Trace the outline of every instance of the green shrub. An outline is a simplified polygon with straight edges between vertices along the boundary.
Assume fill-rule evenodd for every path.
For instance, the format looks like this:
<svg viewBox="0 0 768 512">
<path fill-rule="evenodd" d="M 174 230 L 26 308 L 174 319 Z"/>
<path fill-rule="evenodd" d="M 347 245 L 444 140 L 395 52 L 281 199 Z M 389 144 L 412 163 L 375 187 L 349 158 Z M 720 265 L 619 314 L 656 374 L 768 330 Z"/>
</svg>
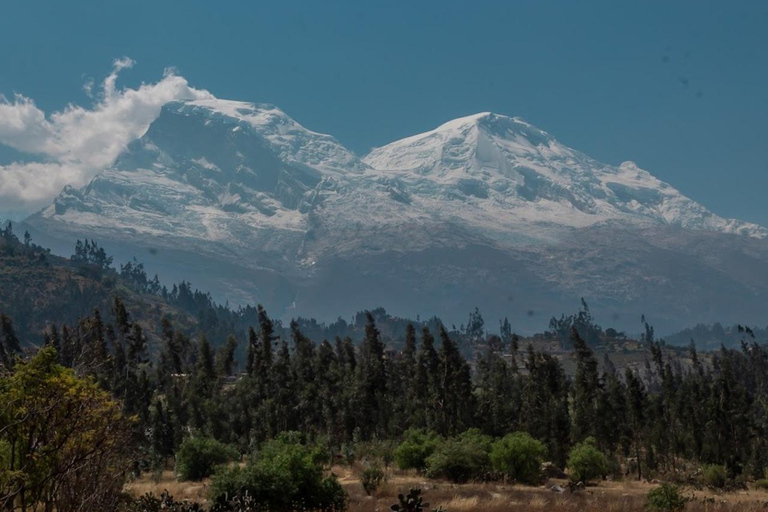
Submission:
<svg viewBox="0 0 768 512">
<path fill-rule="evenodd" d="M 461 441 L 475 443 L 485 451 L 490 453 L 494 440 L 491 436 L 483 434 L 481 430 L 477 428 L 471 428 L 456 436 Z"/>
<path fill-rule="evenodd" d="M 590 437 L 583 442 L 576 445 L 571 451 L 568 458 L 567 465 L 569 477 L 574 482 L 586 482 L 599 477 L 604 477 L 608 471 L 608 463 L 604 454 L 597 449 L 595 439 Z"/>
<path fill-rule="evenodd" d="M 435 450 L 440 443 L 441 439 L 439 435 L 433 432 L 426 432 L 422 430 L 414 429 L 410 429 L 404 433 L 404 441 L 394 450 L 394 458 L 399 470 L 415 469 L 422 471 L 426 469 L 426 461 L 429 456 L 433 454 Z"/>
<path fill-rule="evenodd" d="M 321 465 L 314 460 L 313 450 L 299 442 L 299 437 L 294 433 L 287 433 L 265 444 L 261 450 L 249 459 L 248 463 L 244 468 L 236 467 L 223 469 L 214 475 L 209 491 L 209 498 L 215 503 L 225 501 L 235 496 L 247 495 L 262 508 L 273 512 L 284 512 L 296 510 L 340 511 L 346 509 L 347 495 L 334 476 L 325 477 Z"/>
<path fill-rule="evenodd" d="M 754 486 L 756 489 L 767 490 L 768 490 L 768 479 L 760 479 L 756 481 L 755 480 Z"/>
<path fill-rule="evenodd" d="M 237 459 L 239 455 L 236 449 L 211 438 L 198 437 L 194 438 L 188 438 L 183 441 L 176 455 L 176 471 L 180 480 L 199 480 L 212 475 L 214 468 L 219 465 Z"/>
<path fill-rule="evenodd" d="M 355 450 L 356 455 L 359 460 L 366 460 L 372 463 L 376 461 L 381 462 L 386 469 L 391 465 L 395 458 L 394 454 L 397 447 L 397 443 L 389 440 L 373 440 L 371 441 L 356 443 Z"/>
<path fill-rule="evenodd" d="M 449 439 L 442 442 L 431 456 L 426 459 L 427 471 L 427 476 L 431 478 L 445 478 L 453 482 L 460 483 L 484 477 L 490 469 L 489 447 L 490 443 L 471 432 L 453 439 Z"/>
<path fill-rule="evenodd" d="M 381 467 L 377 465 L 373 465 L 364 469 L 361 475 L 361 482 L 366 494 L 370 496 L 374 492 L 378 489 L 385 479 L 385 474 Z"/>
<path fill-rule="evenodd" d="M 197 503 L 190 503 L 186 501 L 179 501 L 175 499 L 166 490 L 158 497 L 150 493 L 134 499 L 128 496 L 125 498 L 127 501 L 118 505 L 116 509 L 122 512 L 205 512 L 203 506 Z"/>
<path fill-rule="evenodd" d="M 533 485 L 539 482 L 541 475 L 541 465 L 547 453 L 545 445 L 525 432 L 514 432 L 493 443 L 490 453 L 490 460 L 494 470 L 517 482 Z"/>
<path fill-rule="evenodd" d="M 702 474 L 702 478 L 705 485 L 711 488 L 718 489 L 724 489 L 728 482 L 727 472 L 725 466 L 719 465 L 708 465 L 703 467 Z"/>
<path fill-rule="evenodd" d="M 649 510 L 661 512 L 678 512 L 684 509 L 688 499 L 681 495 L 679 488 L 675 485 L 665 483 L 655 489 L 648 492 L 646 505 Z"/>
</svg>

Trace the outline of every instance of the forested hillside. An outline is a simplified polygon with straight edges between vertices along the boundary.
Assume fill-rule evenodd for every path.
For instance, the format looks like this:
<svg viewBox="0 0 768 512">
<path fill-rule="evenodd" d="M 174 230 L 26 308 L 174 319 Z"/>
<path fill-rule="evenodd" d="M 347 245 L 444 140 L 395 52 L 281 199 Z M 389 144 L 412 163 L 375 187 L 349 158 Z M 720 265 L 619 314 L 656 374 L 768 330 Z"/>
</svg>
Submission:
<svg viewBox="0 0 768 512">
<path fill-rule="evenodd" d="M 28 373 L 53 378 L 65 369 L 108 392 L 117 405 L 104 404 L 115 418 L 116 431 L 131 444 L 129 453 L 112 449 L 107 454 L 125 462 L 124 473 L 109 472 L 109 478 L 125 478 L 132 472 L 164 467 L 169 459 L 184 461 L 191 442 L 232 445 L 232 457 L 262 449 L 249 464 L 307 447 L 320 451 L 305 460 L 353 461 L 361 457 L 395 460 L 403 469 L 417 468 L 431 477 L 460 481 L 503 478 L 505 473 L 528 482 L 536 482 L 536 472 L 524 476 L 493 455 L 528 439 L 536 443 L 535 460 L 547 459 L 573 470 L 573 450 L 598 450 L 602 461 L 594 474 L 637 475 L 664 474 L 688 463 L 721 465 L 727 478 L 761 478 L 766 468 L 768 353 L 755 342 L 744 343 L 742 350 L 720 350 L 705 362 L 691 346 L 688 367 L 664 351 L 659 342 L 647 340 L 649 363 L 643 368 L 618 372 L 608 359 L 601 370 L 594 352 L 575 328 L 571 328 L 569 358 L 575 369 L 570 377 L 559 359 L 548 352 L 520 346 L 518 338 L 489 337 L 473 362 L 466 359 L 447 330 L 406 326 L 403 349 L 389 349 L 383 341 L 372 314 L 366 314 L 365 337 L 357 347 L 350 338 L 316 341 L 307 337 L 295 321 L 290 327 L 290 339 L 281 338 L 264 308 L 257 308 L 258 322 L 248 330 L 244 360 L 236 361 L 237 339 L 230 337 L 216 350 L 205 336 L 191 338 L 167 319 L 162 320 L 159 355 L 151 358 L 146 337 L 118 297 L 112 300 L 110 321 L 96 311 L 71 326 L 51 327 L 45 334 L 45 348 L 25 362 L 11 320 L 4 315 L 0 342 L 3 372 L 0 391 L 15 396 L 37 396 L 40 379 L 24 377 Z M 221 470 L 214 481 L 211 498 L 233 497 L 238 488 L 263 489 L 260 465 L 242 472 Z M 0 420 L 0 441 L 10 447 L 22 441 L 28 422 L 49 421 L 13 406 Z M 33 488 L 34 475 L 18 490 L 14 479 L 30 470 L 24 458 L 11 459 L 10 473 L 0 478 L 0 498 L 12 501 Z M 345 502 L 332 482 L 326 482 L 333 490 L 335 507 Z M 98 422 L 92 428 L 106 436 Z"/>
<path fill-rule="evenodd" d="M 95 309 L 105 314 L 111 312 L 114 298 L 118 297 L 135 320 L 143 329 L 153 348 L 161 336 L 161 319 L 166 318 L 173 321 L 177 328 L 189 334 L 205 333 L 225 339 L 231 333 L 240 335 L 244 334 L 248 324 L 256 320 L 255 308 L 240 308 L 236 311 L 214 303 L 208 294 L 193 289 L 190 283 L 182 282 L 169 288 L 160 284 L 158 276 L 149 279 L 139 261 L 130 262 L 116 270 L 112 265 L 112 258 L 94 241 L 73 241 L 73 254 L 71 258 L 64 258 L 53 255 L 46 248 L 36 245 L 27 234 L 17 235 L 9 222 L 0 232 L 0 311 L 14 319 L 17 332 L 24 345 L 40 345 L 44 331 L 54 325 L 76 325 L 79 318 L 92 314 Z"/>
<path fill-rule="evenodd" d="M 343 490 L 313 464 L 375 459 L 424 472 L 427 476 L 458 481 L 512 478 L 535 483 L 538 473 L 517 474 L 502 455 L 520 443 L 534 447 L 535 461 L 549 460 L 575 474 L 573 452 L 596 451 L 602 459 L 598 474 L 635 476 L 668 474 L 687 464 L 715 464 L 732 483 L 762 476 L 767 467 L 768 354 L 750 329 L 738 328 L 740 348 L 699 354 L 694 343 L 686 348 L 667 347 L 643 317 L 644 332 L 638 341 L 596 323 L 585 301 L 577 313 L 551 319 L 546 332 L 529 338 L 518 337 L 506 319 L 492 335 L 479 310 L 471 312 L 465 325 L 446 327 L 436 318 L 412 321 L 390 316 L 382 308 L 327 325 L 301 318 L 284 327 L 261 307 L 233 309 L 217 304 L 185 282 L 167 289 L 157 277 L 149 279 L 137 260 L 113 270 L 111 258 L 95 241 L 76 241 L 72 259 L 57 258 L 8 226 L 0 234 L 0 393 L 11 406 L 0 419 L 0 455 L 10 468 L 0 475 L 0 501 L 48 500 L 64 511 L 67 497 L 38 477 L 67 457 L 88 456 L 86 451 L 46 451 L 44 458 L 51 466 L 28 465 L 37 455 L 23 441 L 52 418 L 63 421 L 71 407 L 83 407 L 83 425 L 67 431 L 82 450 L 94 436 L 105 436 L 91 470 L 77 477 L 97 479 L 103 470 L 110 483 L 76 484 L 82 498 L 109 503 L 126 477 L 165 466 L 172 459 L 183 472 L 186 458 L 214 452 L 236 459 L 251 454 L 246 471 L 219 471 L 210 494 L 224 510 L 233 510 L 229 499 L 244 488 L 259 493 L 273 461 L 290 452 L 314 468 L 319 502 L 337 511 L 344 506 Z M 67 482 L 72 473 L 48 475 L 52 481 Z"/>
</svg>

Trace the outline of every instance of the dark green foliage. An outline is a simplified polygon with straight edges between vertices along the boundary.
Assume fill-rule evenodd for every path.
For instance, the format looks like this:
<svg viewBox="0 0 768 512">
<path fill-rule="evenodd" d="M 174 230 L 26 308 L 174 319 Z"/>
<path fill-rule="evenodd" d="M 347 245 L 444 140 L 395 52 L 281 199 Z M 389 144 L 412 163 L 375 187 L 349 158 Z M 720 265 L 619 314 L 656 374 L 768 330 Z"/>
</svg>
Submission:
<svg viewBox="0 0 768 512">
<path fill-rule="evenodd" d="M 573 482 L 586 482 L 606 476 L 608 471 L 608 462 L 604 454 L 597 449 L 595 438 L 587 438 L 584 442 L 574 446 L 569 455 L 567 466 L 569 477 Z"/>
<path fill-rule="evenodd" d="M 728 478 L 726 468 L 721 465 L 707 465 L 702 468 L 702 480 L 705 485 L 713 489 L 725 489 L 728 483 Z"/>
<path fill-rule="evenodd" d="M 652 511 L 663 512 L 678 512 L 684 509 L 688 499 L 682 495 L 679 488 L 675 485 L 665 483 L 660 485 L 659 487 L 648 492 L 647 497 L 647 508 Z"/>
<path fill-rule="evenodd" d="M 569 412 L 569 384 L 562 367 L 555 357 L 547 353 L 537 352 L 529 345 L 525 365 L 529 377 L 521 379 L 522 389 L 521 418 L 519 429 L 530 433 L 533 437 L 542 441 L 546 446 L 551 459 L 560 467 L 564 466 L 570 443 L 571 418 Z"/>
<path fill-rule="evenodd" d="M 410 429 L 404 435 L 404 440 L 396 449 L 394 453 L 395 462 L 399 468 L 404 470 L 411 469 L 415 469 L 422 471 L 426 469 L 426 461 L 428 457 L 432 455 L 437 448 L 441 441 L 440 436 L 433 432 L 427 432 L 417 429 Z"/>
<path fill-rule="evenodd" d="M 636 477 L 677 470 L 686 463 L 718 465 L 728 477 L 726 487 L 750 477 L 760 479 L 768 468 L 768 350 L 755 339 L 755 329 L 737 328 L 741 348 L 698 354 L 694 344 L 688 350 L 666 347 L 644 320 L 643 344 L 648 364 L 615 371 L 621 354 L 605 356 L 601 369 L 591 348 L 624 337 L 614 330 L 601 331 L 584 303 L 579 314 L 553 321 L 551 332 L 543 336 L 573 349 L 571 356 L 528 349 L 522 352 L 508 322 L 500 322 L 500 336 L 488 335 L 478 310 L 472 314 L 466 328 L 448 331 L 438 319 L 410 322 L 389 315 L 382 309 L 359 313 L 350 324 L 341 319 L 327 326 L 310 319 L 298 319 L 287 326 L 269 317 L 263 307 L 231 310 L 185 282 L 159 292 L 138 261 L 124 265 L 119 274 L 108 267 L 108 257 L 95 242 L 80 243 L 75 263 L 51 255 L 28 239 L 21 243 L 8 227 L 0 233 L 0 349 L 0 362 L 5 372 L 23 348 L 43 345 L 55 348 L 60 363 L 90 377 L 120 401 L 124 413 L 137 419 L 127 442 L 136 453 L 135 471 L 161 467 L 178 453 L 185 437 L 216 439 L 246 454 L 286 431 L 299 431 L 303 439 L 323 447 L 311 456 L 315 466 L 355 460 L 426 470 L 430 460 L 430 475 L 458 479 L 486 478 L 490 475 L 489 437 L 502 438 L 511 432 L 526 432 L 544 445 L 549 460 L 563 468 L 571 455 L 600 451 L 610 461 L 621 461 Z M 578 479 L 599 477 L 606 471 L 576 470 L 577 459 L 568 466 Z M 520 481 L 519 470 L 497 466 L 496 470 Z M 590 449 L 579 444 L 592 437 L 596 440 Z M 564 368 L 576 367 L 570 378 Z M 439 346 L 431 333 L 439 333 Z"/>
<path fill-rule="evenodd" d="M 493 443 L 490 454 L 490 458 L 494 471 L 499 473 L 514 481 L 531 485 L 538 484 L 541 478 L 541 465 L 547 454 L 545 445 L 524 432 L 514 432 Z"/>
<path fill-rule="evenodd" d="M 488 475 L 491 466 L 489 457 L 490 441 L 479 436 L 473 431 L 465 435 L 444 440 L 432 455 L 427 458 L 427 475 L 431 478 L 444 478 L 456 483 L 463 483 L 471 480 L 482 479 Z"/>
<path fill-rule="evenodd" d="M 239 454 L 235 449 L 211 438 L 187 438 L 181 444 L 176 454 L 176 472 L 181 480 L 200 480 L 212 475 L 216 466 L 238 459 Z"/>
<path fill-rule="evenodd" d="M 441 346 L 439 353 L 437 392 L 438 432 L 444 435 L 454 435 L 470 427 L 474 408 L 474 399 L 472 395 L 472 384 L 469 364 L 461 355 L 457 345 L 451 338 L 445 328 L 441 326 L 440 330 Z"/>
<path fill-rule="evenodd" d="M 592 351 L 581 337 L 576 327 L 572 327 L 570 337 L 576 361 L 576 371 L 571 388 L 573 399 L 573 420 L 572 439 L 577 442 L 594 435 L 599 422 L 598 411 L 598 398 L 602 391 L 598 373 L 598 364 Z"/>
<path fill-rule="evenodd" d="M 318 510 L 331 512 L 346 509 L 347 495 L 334 476 L 325 477 L 321 466 L 315 462 L 312 450 L 298 441 L 298 436 L 294 434 L 281 434 L 276 440 L 267 442 L 262 448 L 250 458 L 245 468 L 235 467 L 224 469 L 214 475 L 209 492 L 210 499 L 214 502 L 230 499 L 229 497 L 249 495 L 266 510 L 273 512 L 287 512 L 295 510 Z"/>
<path fill-rule="evenodd" d="M 20 344 L 15 332 L 11 319 L 4 314 L 0 314 L 0 364 L 6 368 L 11 368 L 14 363 L 14 359 L 21 351 Z"/>
<path fill-rule="evenodd" d="M 390 417 L 390 403 L 387 396 L 388 386 L 388 379 L 384 356 L 385 347 L 380 338 L 380 333 L 376 327 L 373 316 L 368 311 L 364 338 L 360 346 L 357 370 L 357 393 L 356 400 L 357 404 L 358 422 L 363 438 L 369 438 L 377 435 L 382 437 L 386 436 L 387 428 L 387 422 Z"/>
<path fill-rule="evenodd" d="M 364 468 L 361 474 L 361 483 L 367 495 L 370 495 L 376 491 L 385 480 L 386 475 L 381 467 L 375 464 L 374 465 Z"/>
<path fill-rule="evenodd" d="M 581 300 L 581 307 L 578 313 L 568 316 L 562 315 L 559 319 L 552 317 L 549 324 L 552 334 L 559 338 L 562 345 L 567 346 L 572 339 L 572 333 L 574 329 L 580 337 L 589 345 L 593 345 L 598 343 L 603 332 L 600 326 L 596 324 L 591 314 L 589 307 L 583 297 Z"/>
<path fill-rule="evenodd" d="M 149 493 L 123 504 L 116 509 L 120 512 L 202 512 L 206 509 L 200 504 L 175 500 L 166 490 L 158 497 Z"/>
<path fill-rule="evenodd" d="M 107 270 L 111 267 L 113 260 L 112 256 L 108 256 L 104 248 L 99 246 L 97 242 L 86 239 L 85 242 L 77 240 L 75 250 L 75 254 L 70 258 L 73 263 L 84 265 L 92 266 L 102 271 Z"/>
<path fill-rule="evenodd" d="M 510 426 L 515 424 L 520 410 L 520 392 L 519 381 L 516 377 L 517 367 L 511 368 L 504 358 L 504 343 L 499 336 L 490 336 L 487 342 L 487 348 L 484 355 L 477 359 L 475 381 L 477 386 L 475 392 L 477 403 L 476 415 L 480 426 L 484 432 L 498 437 L 508 433 Z"/>
</svg>

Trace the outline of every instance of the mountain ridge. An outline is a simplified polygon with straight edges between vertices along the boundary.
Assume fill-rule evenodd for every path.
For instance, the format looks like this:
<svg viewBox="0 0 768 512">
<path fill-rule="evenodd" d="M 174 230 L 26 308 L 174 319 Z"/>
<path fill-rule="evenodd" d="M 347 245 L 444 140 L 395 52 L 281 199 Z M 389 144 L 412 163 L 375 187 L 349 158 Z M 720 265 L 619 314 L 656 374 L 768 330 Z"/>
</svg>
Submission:
<svg viewBox="0 0 768 512">
<path fill-rule="evenodd" d="M 145 250 L 147 267 L 174 280 L 199 274 L 199 284 L 220 299 L 242 304 L 260 301 L 286 315 L 349 311 L 382 305 L 399 314 L 407 307 L 421 307 L 424 314 L 462 314 L 493 299 L 482 292 L 484 282 L 496 280 L 488 292 L 503 297 L 510 286 L 529 298 L 532 310 L 558 312 L 582 296 L 624 315 L 658 310 L 672 323 L 676 313 L 686 316 L 680 326 L 708 320 L 696 313 L 697 295 L 710 297 L 712 285 L 740 297 L 736 303 L 768 297 L 768 277 L 758 270 L 756 284 L 742 277 L 743 269 L 759 269 L 768 259 L 767 229 L 753 224 L 720 217 L 629 161 L 614 167 L 569 148 L 525 120 L 485 112 L 450 121 L 435 129 L 385 145 L 360 158 L 332 137 L 306 129 L 275 106 L 213 99 L 168 103 L 143 135 L 83 189 L 66 188 L 53 204 L 24 221 L 39 236 L 66 239 L 95 236 L 121 260 Z M 670 294 L 671 308 L 650 304 L 655 290 Z M 496 301 L 491 316 L 502 315 L 509 301 Z M 713 282 L 709 289 L 698 284 L 703 278 Z M 398 290 L 414 295 L 404 301 Z"/>
</svg>

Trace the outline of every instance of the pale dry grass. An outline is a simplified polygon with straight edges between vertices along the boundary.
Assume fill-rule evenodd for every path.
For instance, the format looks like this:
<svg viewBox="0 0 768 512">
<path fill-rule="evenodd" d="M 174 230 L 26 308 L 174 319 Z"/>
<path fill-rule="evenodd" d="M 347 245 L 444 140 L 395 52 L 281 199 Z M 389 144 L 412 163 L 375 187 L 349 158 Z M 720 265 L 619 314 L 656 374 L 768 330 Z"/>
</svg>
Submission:
<svg viewBox="0 0 768 512">
<path fill-rule="evenodd" d="M 619 481 L 605 481 L 580 492 L 559 494 L 549 490 L 552 485 L 563 481 L 551 480 L 541 487 L 529 487 L 497 483 L 472 483 L 459 485 L 444 481 L 427 480 L 413 472 L 389 471 L 387 481 L 370 496 L 366 495 L 359 480 L 360 467 L 333 467 L 333 471 L 350 496 L 350 512 L 387 512 L 396 501 L 398 493 L 407 493 L 411 487 L 421 488 L 426 502 L 431 504 L 431 511 L 441 505 L 450 512 L 645 512 L 645 494 L 657 485 L 630 479 Z M 755 512 L 768 510 L 768 491 L 751 489 L 722 495 L 707 491 L 695 491 L 685 490 L 683 494 L 696 498 L 686 506 L 686 512 Z M 175 498 L 204 503 L 208 481 L 198 482 L 178 482 L 172 471 L 165 471 L 159 475 L 148 474 L 126 485 L 125 491 L 136 497 L 150 491 L 156 495 L 167 489 Z"/>
<path fill-rule="evenodd" d="M 137 479 L 126 484 L 124 491 L 135 497 L 150 493 L 158 495 L 167 490 L 175 499 L 194 501 L 202 503 L 205 501 L 209 480 L 205 480 L 200 482 L 182 482 L 178 481 L 173 471 L 167 470 L 158 475 L 148 473 Z"/>
</svg>

